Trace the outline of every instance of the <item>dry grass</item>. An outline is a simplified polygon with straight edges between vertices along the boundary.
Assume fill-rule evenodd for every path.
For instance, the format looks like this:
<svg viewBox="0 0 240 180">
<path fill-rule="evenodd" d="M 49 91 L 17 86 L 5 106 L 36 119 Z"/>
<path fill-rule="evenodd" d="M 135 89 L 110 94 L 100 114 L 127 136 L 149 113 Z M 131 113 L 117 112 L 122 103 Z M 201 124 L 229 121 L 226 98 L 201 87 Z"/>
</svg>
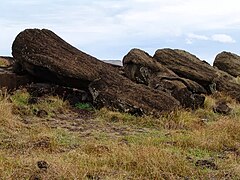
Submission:
<svg viewBox="0 0 240 180">
<path fill-rule="evenodd" d="M 7 67 L 11 64 L 10 63 L 9 61 L 5 59 L 0 57 L 0 67 Z"/>
<path fill-rule="evenodd" d="M 12 111 L 13 104 L 9 102 L 9 96 L 6 90 L 2 90 L 1 92 L 0 90 L 0 115 L 1 113 L 0 120 L 0 128 L 3 129 L 3 128 L 7 130 L 14 130 L 19 127 L 20 127 L 21 122 L 20 124 L 18 117 L 13 114 Z"/>
<path fill-rule="evenodd" d="M 239 76 L 235 78 L 236 82 L 236 83 L 240 84 L 240 76 Z"/>
<path fill-rule="evenodd" d="M 204 109 L 200 109 L 194 112 L 180 110 L 159 118 L 147 117 L 135 117 L 128 114 L 124 114 L 116 112 L 112 112 L 105 109 L 96 112 L 97 123 L 119 127 L 128 126 L 136 129 L 140 128 L 146 130 L 141 132 L 134 131 L 130 133 L 119 136 L 113 137 L 109 134 L 102 136 L 100 133 L 95 135 L 83 136 L 78 132 L 71 132 L 65 129 L 59 128 L 52 129 L 46 124 L 41 123 L 41 119 L 39 119 L 39 123 L 27 124 L 22 123 L 22 118 L 26 117 L 12 112 L 16 106 L 32 110 L 33 106 L 24 101 L 30 96 L 21 92 L 16 99 L 16 94 L 10 97 L 6 94 L 1 95 L 0 106 L 0 179 L 94 179 L 240 179 L 240 120 L 239 113 L 240 105 L 235 102 L 231 101 L 231 106 L 234 112 L 228 116 L 224 116 L 217 114 L 212 114 L 212 109 L 215 100 L 211 97 L 207 98 Z M 66 108 L 65 104 L 57 97 L 50 97 L 51 101 L 56 103 L 52 106 L 46 103 L 37 106 L 43 108 L 50 109 L 49 112 L 55 113 L 57 109 Z M 40 160 L 46 161 L 49 166 L 47 169 L 39 169 L 36 163 Z M 199 160 L 205 160 L 213 163 L 209 166 L 198 166 L 196 165 Z M 27 117 L 36 118 L 33 113 Z"/>
</svg>

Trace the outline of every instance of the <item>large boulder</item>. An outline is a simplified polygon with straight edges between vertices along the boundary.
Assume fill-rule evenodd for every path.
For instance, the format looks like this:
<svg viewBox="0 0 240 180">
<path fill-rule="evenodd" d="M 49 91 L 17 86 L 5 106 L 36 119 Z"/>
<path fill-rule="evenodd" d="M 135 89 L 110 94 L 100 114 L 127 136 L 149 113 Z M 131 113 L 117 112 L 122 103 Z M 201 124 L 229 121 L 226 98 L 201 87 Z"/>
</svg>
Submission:
<svg viewBox="0 0 240 180">
<path fill-rule="evenodd" d="M 81 89 L 91 92 L 93 103 L 96 107 L 100 108 L 104 106 L 114 110 L 117 110 L 134 114 L 148 114 L 159 115 L 165 112 L 171 111 L 179 107 L 179 102 L 167 93 L 161 91 L 153 90 L 145 86 L 137 84 L 119 74 L 118 70 L 110 65 L 103 62 L 77 49 L 66 42 L 51 31 L 45 29 L 41 30 L 37 29 L 27 29 L 20 33 L 13 42 L 12 49 L 12 53 L 14 57 L 24 70 L 36 77 L 58 84 Z"/>
<path fill-rule="evenodd" d="M 224 51 L 220 53 L 216 56 L 213 66 L 214 66 L 223 71 L 226 72 L 235 77 L 240 76 L 240 56 L 237 55 L 233 53 Z"/>
<path fill-rule="evenodd" d="M 147 85 L 150 83 L 150 77 L 155 74 L 159 72 L 161 72 L 161 76 L 172 77 L 176 77 L 177 75 L 172 71 L 168 69 L 156 61 L 147 53 L 139 49 L 132 49 L 128 54 L 124 56 L 123 61 L 123 63 L 124 71 L 127 77 L 134 81 L 138 83 L 141 83 Z"/>
<path fill-rule="evenodd" d="M 233 76 L 229 75 L 229 74 L 218 69 L 213 67 L 195 56 L 183 50 L 163 49 L 159 49 L 161 50 L 157 50 L 153 58 L 161 64 L 165 66 L 181 77 L 189 79 L 196 82 L 205 88 L 209 92 L 207 93 L 212 93 L 216 91 L 220 91 L 240 101 L 240 84 L 236 83 Z"/>
<path fill-rule="evenodd" d="M 217 72 L 214 68 L 209 65 L 195 56 L 187 52 L 182 50 L 164 49 L 160 49 L 155 52 L 154 59 L 155 59 L 160 63 L 173 71 L 178 75 L 185 78 L 192 80 L 198 83 L 203 86 L 206 90 L 210 90 L 210 87 L 213 83 L 214 79 L 218 77 Z"/>
<path fill-rule="evenodd" d="M 161 64 L 154 59 L 147 53 L 139 49 L 132 49 L 123 59 L 123 66 L 125 74 L 128 78 L 137 83 L 144 84 L 152 88 L 167 92 L 174 97 L 180 102 L 182 106 L 186 108 L 190 108 L 194 109 L 203 105 L 205 97 L 200 94 L 206 93 L 205 89 L 197 83 L 188 79 L 182 78 L 180 77 L 172 71 Z"/>
</svg>

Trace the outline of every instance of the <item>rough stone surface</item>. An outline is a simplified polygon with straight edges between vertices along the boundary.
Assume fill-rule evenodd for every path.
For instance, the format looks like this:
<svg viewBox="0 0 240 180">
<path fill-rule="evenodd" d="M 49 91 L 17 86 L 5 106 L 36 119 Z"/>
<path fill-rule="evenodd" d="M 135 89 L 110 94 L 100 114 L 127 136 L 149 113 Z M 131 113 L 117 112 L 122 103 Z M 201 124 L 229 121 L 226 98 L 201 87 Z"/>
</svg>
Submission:
<svg viewBox="0 0 240 180">
<path fill-rule="evenodd" d="M 170 69 L 175 73 L 180 76 L 191 80 L 196 82 L 202 86 L 210 93 L 217 91 L 223 92 L 228 95 L 240 101 L 240 84 L 236 83 L 233 76 L 232 76 L 227 73 L 217 69 L 206 63 L 195 56 L 187 52 L 182 50 L 165 49 L 161 49 L 156 51 L 154 58 L 160 63 Z"/>
<path fill-rule="evenodd" d="M 223 71 L 219 70 L 217 71 L 218 75 L 218 79 L 217 77 L 214 81 L 215 89 L 220 92 L 224 92 L 224 94 L 225 94 L 240 102 L 240 84 L 236 82 L 236 78 L 235 78 L 229 74 Z"/>
<path fill-rule="evenodd" d="M 178 75 L 185 78 L 192 80 L 198 83 L 204 87 L 205 89 L 209 90 L 209 86 L 213 83 L 214 79 L 218 77 L 217 72 L 214 68 L 202 61 L 200 59 L 193 55 L 187 52 L 182 50 L 164 49 L 160 49 L 155 52 L 154 58 L 160 63 L 173 71 Z"/>
<path fill-rule="evenodd" d="M 111 109 L 115 109 L 123 112 L 127 112 L 135 114 L 152 114 L 157 115 L 167 111 L 171 111 L 179 107 L 179 102 L 174 98 L 165 92 L 153 90 L 145 86 L 133 83 L 132 81 L 124 77 L 113 67 L 79 50 L 67 43 L 51 31 L 45 29 L 41 30 L 37 29 L 27 29 L 19 34 L 16 38 L 13 44 L 12 49 L 13 56 L 22 67 L 25 70 L 32 75 L 39 78 L 62 85 L 91 91 L 93 99 L 93 103 L 97 107 L 107 107 Z"/>
<path fill-rule="evenodd" d="M 199 95 L 203 93 L 206 94 L 206 90 L 202 86 L 195 82 L 188 79 L 182 78 L 158 62 L 145 52 L 139 49 L 132 49 L 123 59 L 124 69 L 125 75 L 133 81 L 139 83 L 144 84 L 152 88 L 167 92 L 174 97 L 180 102 L 182 106 L 186 108 L 190 108 L 194 109 L 203 105 L 205 99 L 203 95 Z"/>
<path fill-rule="evenodd" d="M 235 77 L 240 76 L 240 56 L 237 55 L 229 52 L 224 51 L 224 52 L 219 53 L 216 57 L 213 65 L 219 69 Z"/>
<path fill-rule="evenodd" d="M 13 71 L 14 66 L 15 62 L 13 58 L 11 57 L 5 57 L 1 56 L 0 59 L 0 87 L 4 87 L 8 89 L 13 89 L 17 88 L 22 85 L 25 85 L 33 80 L 33 78 L 28 75 L 24 74 L 23 75 L 19 75 L 14 72 Z"/>
<path fill-rule="evenodd" d="M 214 112 L 217 113 L 228 115 L 226 114 L 228 114 L 233 110 L 228 106 L 226 101 L 219 101 L 219 103 L 218 101 L 213 109 Z"/>
<path fill-rule="evenodd" d="M 37 164 L 38 168 L 41 169 L 48 169 L 49 166 L 47 162 L 42 160 L 40 161 L 38 161 Z"/>
<path fill-rule="evenodd" d="M 207 169 L 217 170 L 218 168 L 216 164 L 211 160 L 204 160 L 206 159 L 203 160 L 199 159 L 201 160 L 197 160 L 195 164 L 195 166 L 203 168 L 209 168 Z"/>
<path fill-rule="evenodd" d="M 155 74 L 160 72 L 162 77 L 177 77 L 177 75 L 172 71 L 162 65 L 156 61 L 147 53 L 139 49 L 132 49 L 125 57 L 124 55 L 123 61 L 124 73 L 125 71 L 127 77 L 136 82 L 148 85 L 150 80 L 151 76 L 155 76 Z"/>
<path fill-rule="evenodd" d="M 29 103 L 33 104 L 37 102 L 39 97 L 46 96 L 56 96 L 56 95 L 60 97 L 64 100 L 66 100 L 72 105 L 74 105 L 80 102 L 85 103 L 93 102 L 92 101 L 92 97 L 90 93 L 85 91 L 73 88 L 61 86 L 53 84 L 41 83 L 34 83 L 30 84 L 25 87 L 29 93 L 30 93 L 32 98 L 31 98 Z"/>
</svg>

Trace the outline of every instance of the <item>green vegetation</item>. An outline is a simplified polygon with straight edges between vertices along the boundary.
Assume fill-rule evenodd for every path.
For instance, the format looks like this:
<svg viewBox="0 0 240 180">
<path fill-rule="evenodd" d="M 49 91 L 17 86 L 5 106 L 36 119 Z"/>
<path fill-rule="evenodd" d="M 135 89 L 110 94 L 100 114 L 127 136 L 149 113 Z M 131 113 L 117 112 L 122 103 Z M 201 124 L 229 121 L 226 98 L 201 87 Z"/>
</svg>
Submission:
<svg viewBox="0 0 240 180">
<path fill-rule="evenodd" d="M 215 102 L 215 97 L 207 97 L 204 108 L 194 111 L 189 111 L 181 110 L 171 113 L 159 118 L 149 117 L 137 117 L 127 114 L 102 109 L 96 112 L 93 119 L 80 122 L 75 126 L 82 126 L 82 131 L 71 131 L 67 128 L 51 128 L 47 122 L 51 120 L 51 114 L 62 114 L 70 117 L 67 102 L 62 101 L 59 97 L 45 97 L 34 104 L 28 102 L 32 97 L 25 91 L 16 91 L 12 96 L 7 93 L 2 93 L 0 99 L 0 175 L 1 179 L 95 179 L 240 179 L 240 105 L 233 100 L 228 99 L 233 112 L 228 117 L 211 112 Z M 46 110 L 50 115 L 42 118 L 37 118 L 34 112 L 37 110 Z M 47 169 L 38 169 L 37 162 L 41 160 L 46 161 L 49 166 Z M 23 122 L 26 118 L 30 118 L 32 122 L 28 123 Z M 66 117 L 66 121 L 60 119 L 61 123 L 70 122 Z M 88 122 L 90 124 L 88 130 L 84 128 Z M 80 109 L 88 109 L 88 107 L 79 106 Z"/>
<path fill-rule="evenodd" d="M 33 97 L 31 97 L 29 93 L 25 90 L 17 90 L 10 98 L 14 106 L 14 111 L 18 114 L 28 116 L 34 115 L 41 111 L 43 111 L 48 115 L 50 116 L 57 112 L 63 112 L 67 107 L 67 103 L 58 97 L 53 97 L 51 96 L 39 98 Z M 31 101 L 34 101 L 34 103 L 31 103 Z"/>
<path fill-rule="evenodd" d="M 87 103 L 79 103 L 81 102 L 75 104 L 76 109 L 77 108 L 85 110 L 92 110 L 93 109 L 91 104 Z"/>
</svg>

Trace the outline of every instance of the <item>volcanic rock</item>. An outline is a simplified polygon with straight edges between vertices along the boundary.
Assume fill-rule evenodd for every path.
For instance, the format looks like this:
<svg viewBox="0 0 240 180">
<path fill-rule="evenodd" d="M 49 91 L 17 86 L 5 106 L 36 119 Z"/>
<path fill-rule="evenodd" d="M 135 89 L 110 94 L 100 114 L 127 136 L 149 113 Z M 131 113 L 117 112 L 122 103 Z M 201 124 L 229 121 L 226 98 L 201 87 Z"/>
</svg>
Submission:
<svg viewBox="0 0 240 180">
<path fill-rule="evenodd" d="M 223 51 L 225 52 L 222 52 L 216 56 L 215 60 L 213 65 L 219 69 L 230 74 L 231 75 L 235 77 L 240 76 L 240 56 L 237 55 L 229 52 Z"/>
<path fill-rule="evenodd" d="M 125 75 L 130 79 L 135 82 L 139 83 L 144 84 L 152 88 L 167 92 L 174 97 L 180 102 L 183 107 L 190 108 L 194 109 L 203 105 L 205 99 L 203 95 L 199 95 L 203 93 L 206 94 L 206 90 L 202 86 L 195 82 L 188 79 L 182 78 L 166 67 L 158 62 L 154 59 L 147 53 L 139 49 L 132 49 L 123 59 L 124 69 Z"/>
<path fill-rule="evenodd" d="M 207 160 L 203 159 L 204 160 L 199 159 L 201 160 L 197 160 L 195 164 L 195 166 L 203 168 L 208 168 L 213 170 L 217 170 L 218 168 L 216 164 L 211 160 Z"/>
<path fill-rule="evenodd" d="M 161 49 L 156 51 L 154 57 L 157 61 L 171 70 L 179 76 L 185 78 L 189 79 L 196 82 L 205 88 L 209 93 L 213 93 L 214 91 L 218 91 L 223 92 L 228 95 L 240 101 L 240 84 L 236 83 L 233 76 L 230 75 L 209 65 L 195 56 L 183 50 Z"/>
<path fill-rule="evenodd" d="M 22 74 L 20 75 L 15 73 L 14 70 L 15 62 L 13 58 L 11 57 L 5 57 L 1 56 L 0 59 L 0 87 L 4 87 L 11 90 L 17 88 L 22 85 L 25 85 L 30 82 L 33 81 L 33 78 L 30 76 L 26 74 Z"/>
<path fill-rule="evenodd" d="M 67 100 L 70 104 L 70 105 L 74 105 L 80 102 L 83 103 L 91 103 L 92 101 L 92 97 L 90 93 L 86 91 L 69 87 L 60 86 L 55 84 L 43 83 L 31 83 L 25 87 L 30 94 L 31 94 L 31 98 L 29 100 L 30 102 L 28 103 L 32 104 L 37 103 L 38 99 L 43 96 L 58 96 L 62 98 L 63 100 Z"/>
<path fill-rule="evenodd" d="M 42 160 L 38 161 L 37 160 L 37 165 L 39 169 L 48 169 L 49 166 L 47 162 Z"/>
<path fill-rule="evenodd" d="M 217 74 L 217 70 L 202 61 L 195 56 L 187 52 L 182 50 L 164 49 L 159 49 L 161 50 L 157 50 L 154 56 L 154 60 L 155 59 L 160 63 L 173 71 L 178 75 L 196 82 L 203 86 L 206 90 L 209 90 L 209 86 L 213 83 L 214 79 L 218 77 Z"/>
<path fill-rule="evenodd" d="M 233 110 L 228 106 L 226 101 L 219 101 L 218 103 L 217 101 L 215 108 L 214 106 L 213 111 L 216 113 L 224 114 L 227 115 L 228 114 Z"/>
</svg>

